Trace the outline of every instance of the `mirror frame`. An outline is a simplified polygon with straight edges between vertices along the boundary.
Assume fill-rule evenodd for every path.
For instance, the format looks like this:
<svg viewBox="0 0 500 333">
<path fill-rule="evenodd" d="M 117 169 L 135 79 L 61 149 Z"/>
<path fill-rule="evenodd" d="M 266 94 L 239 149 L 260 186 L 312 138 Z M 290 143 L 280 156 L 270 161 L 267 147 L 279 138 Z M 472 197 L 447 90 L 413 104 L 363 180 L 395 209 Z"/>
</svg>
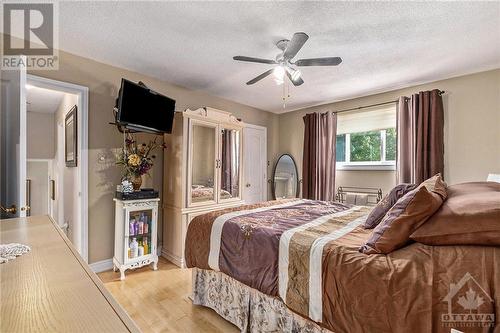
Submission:
<svg viewBox="0 0 500 333">
<path fill-rule="evenodd" d="M 300 183 L 297 165 L 295 160 L 292 155 L 288 153 L 284 153 L 279 156 L 274 166 L 272 176 L 271 185 L 272 183 L 271 190 L 273 200 L 276 200 L 275 189 L 275 175 L 278 164 L 281 158 L 285 156 L 289 156 L 291 159 L 293 163 L 294 168 L 297 175 L 296 188 L 296 193 L 295 198 L 299 198 L 300 194 Z"/>
</svg>

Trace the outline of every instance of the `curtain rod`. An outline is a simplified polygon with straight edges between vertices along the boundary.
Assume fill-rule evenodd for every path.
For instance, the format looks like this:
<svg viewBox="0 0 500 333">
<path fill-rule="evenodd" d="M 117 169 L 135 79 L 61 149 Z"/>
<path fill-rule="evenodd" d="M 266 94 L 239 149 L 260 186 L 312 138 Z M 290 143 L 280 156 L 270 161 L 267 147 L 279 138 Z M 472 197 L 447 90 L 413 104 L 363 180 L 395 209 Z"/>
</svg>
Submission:
<svg viewBox="0 0 500 333">
<path fill-rule="evenodd" d="M 393 103 L 397 103 L 399 102 L 399 98 L 398 100 L 383 102 L 375 104 L 368 105 L 352 108 L 335 111 L 332 112 L 335 113 L 339 113 L 351 111 L 360 110 L 366 108 L 384 105 Z M 439 95 L 443 95 L 445 92 L 446 91 L 440 90 L 439 91 Z"/>
</svg>

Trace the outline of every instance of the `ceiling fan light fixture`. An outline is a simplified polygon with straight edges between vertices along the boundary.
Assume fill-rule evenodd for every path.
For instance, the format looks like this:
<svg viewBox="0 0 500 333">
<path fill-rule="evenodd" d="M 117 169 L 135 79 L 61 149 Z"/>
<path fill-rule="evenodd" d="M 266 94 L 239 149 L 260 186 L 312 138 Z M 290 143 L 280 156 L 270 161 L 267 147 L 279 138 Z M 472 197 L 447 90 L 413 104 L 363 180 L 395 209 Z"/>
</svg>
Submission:
<svg viewBox="0 0 500 333">
<path fill-rule="evenodd" d="M 276 66 L 274 69 L 273 74 L 276 79 L 279 80 L 283 81 L 284 79 L 285 71 L 284 67 L 280 65 L 281 66 Z"/>
</svg>

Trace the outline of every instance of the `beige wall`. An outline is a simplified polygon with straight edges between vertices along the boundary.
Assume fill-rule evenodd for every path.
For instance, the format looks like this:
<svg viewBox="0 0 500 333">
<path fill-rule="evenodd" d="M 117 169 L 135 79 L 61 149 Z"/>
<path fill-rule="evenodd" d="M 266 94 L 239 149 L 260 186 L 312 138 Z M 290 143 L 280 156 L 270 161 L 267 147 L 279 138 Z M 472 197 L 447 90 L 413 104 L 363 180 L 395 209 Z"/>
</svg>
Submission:
<svg viewBox="0 0 500 333">
<path fill-rule="evenodd" d="M 203 93 L 198 91 L 193 91 L 130 71 L 105 64 L 64 52 L 60 52 L 59 71 L 30 71 L 31 74 L 86 86 L 89 88 L 89 218 L 89 263 L 111 258 L 113 254 L 114 212 L 114 204 L 112 200 L 116 186 L 120 180 L 120 171 L 114 164 L 115 160 L 113 151 L 122 145 L 122 137 L 116 129 L 107 123 L 113 121 L 112 111 L 119 88 L 121 77 L 134 81 L 143 81 L 151 88 L 176 100 L 177 109 L 181 110 L 188 107 L 194 109 L 203 106 L 209 106 L 231 112 L 237 117 L 248 123 L 265 126 L 268 130 L 268 156 L 272 165 L 278 150 L 278 116 L 274 114 Z M 163 154 L 159 153 L 154 167 L 151 174 L 151 181 L 147 179 L 146 184 L 161 190 L 162 186 L 162 170 Z M 105 161 L 98 161 L 98 155 L 105 155 Z M 145 134 L 139 140 L 152 138 L 152 136 Z"/>
<path fill-rule="evenodd" d="M 306 113 L 332 111 L 384 102 L 394 100 L 403 95 L 407 96 L 415 92 L 437 88 L 447 91 L 443 97 L 445 114 L 445 166 L 444 175 L 447 182 L 451 184 L 468 181 L 485 180 L 489 172 L 500 172 L 500 69 L 490 71 L 463 76 L 393 91 L 300 110 L 280 115 L 279 120 L 280 137 L 279 148 L 280 153 L 290 152 L 297 161 L 300 175 L 302 168 L 303 133 L 304 126 L 302 118 Z M 337 185 L 351 186 L 372 186 L 381 187 L 386 193 L 395 183 L 395 173 L 391 171 L 337 171 Z M 290 129 L 294 129 L 296 135 L 290 136 Z"/>
<path fill-rule="evenodd" d="M 81 247 L 81 237 L 80 230 L 74 225 L 78 218 L 77 215 L 79 203 L 78 186 L 78 175 L 76 167 L 67 167 L 65 163 L 65 148 L 64 143 L 65 141 L 64 136 L 57 139 L 57 154 L 53 162 L 55 178 L 59 178 L 60 181 L 56 181 L 60 194 L 57 198 L 58 204 L 61 209 L 62 220 L 56 221 L 61 225 L 68 224 L 68 228 L 67 233 L 68 237 L 78 249 Z M 55 114 L 55 120 L 56 128 L 62 126 L 63 130 L 65 127 L 65 119 L 67 114 L 74 106 L 78 104 L 78 99 L 77 95 L 69 94 L 65 94 Z M 77 154 L 77 160 L 82 155 L 78 149 Z"/>
<path fill-rule="evenodd" d="M 55 134 L 54 115 L 53 113 L 49 113 L 27 112 L 27 159 L 53 159 L 55 152 Z"/>
</svg>

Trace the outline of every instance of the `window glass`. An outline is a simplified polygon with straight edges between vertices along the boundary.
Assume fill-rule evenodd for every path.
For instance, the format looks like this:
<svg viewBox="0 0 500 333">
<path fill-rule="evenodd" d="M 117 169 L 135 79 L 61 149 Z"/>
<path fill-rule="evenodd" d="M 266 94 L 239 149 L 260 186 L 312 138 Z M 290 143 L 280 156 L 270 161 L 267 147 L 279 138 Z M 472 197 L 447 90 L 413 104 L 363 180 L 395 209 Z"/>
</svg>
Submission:
<svg viewBox="0 0 500 333">
<path fill-rule="evenodd" d="M 386 161 L 395 161 L 396 157 L 396 129 L 394 128 L 390 128 L 386 130 Z"/>
<path fill-rule="evenodd" d="M 336 135 L 336 161 L 339 162 L 345 162 L 346 160 L 345 152 L 346 138 L 346 134 Z"/>
<path fill-rule="evenodd" d="M 360 162 L 381 161 L 381 154 L 382 142 L 381 138 L 380 131 L 368 131 L 370 132 L 350 133 L 350 162 Z"/>
</svg>

